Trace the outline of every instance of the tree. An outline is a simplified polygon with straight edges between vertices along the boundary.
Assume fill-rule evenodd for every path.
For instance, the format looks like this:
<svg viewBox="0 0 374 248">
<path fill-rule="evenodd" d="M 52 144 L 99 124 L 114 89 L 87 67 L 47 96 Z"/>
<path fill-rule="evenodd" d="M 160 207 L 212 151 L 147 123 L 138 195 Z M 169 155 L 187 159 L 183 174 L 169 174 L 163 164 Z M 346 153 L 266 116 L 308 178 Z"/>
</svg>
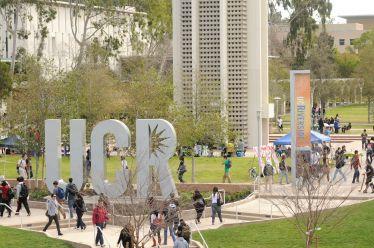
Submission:
<svg viewBox="0 0 374 248">
<path fill-rule="evenodd" d="M 69 0 L 70 18 L 71 29 L 75 41 L 78 45 L 78 54 L 76 58 L 76 62 L 74 68 L 78 68 L 82 66 L 87 49 L 95 37 L 100 36 L 100 42 L 109 43 L 122 43 L 120 42 L 126 32 L 127 28 L 121 24 L 126 25 L 129 19 L 126 15 L 129 13 L 126 9 L 126 1 L 87 0 Z M 114 37 L 107 33 L 105 28 L 109 28 L 107 27 L 116 28 L 118 36 Z M 117 27 L 121 26 L 121 28 Z"/>
<path fill-rule="evenodd" d="M 325 32 L 321 32 L 311 50 L 306 63 L 311 71 L 312 82 L 311 89 L 311 96 L 312 94 L 311 103 L 312 107 L 313 105 L 315 96 L 315 92 L 318 88 L 322 88 L 326 81 L 325 79 L 332 78 L 334 77 L 336 69 L 335 66 L 335 56 L 336 52 L 334 48 L 334 38 Z M 321 99 L 320 96 L 316 98 L 321 100 L 323 106 L 326 99 Z"/>
<path fill-rule="evenodd" d="M 338 77 L 343 78 L 350 78 L 353 76 L 356 69 L 359 63 L 359 58 L 357 54 L 352 51 L 347 51 L 344 53 L 336 53 L 335 62 L 336 60 Z"/>
<path fill-rule="evenodd" d="M 47 37 L 49 32 L 48 29 L 48 23 L 49 23 L 56 18 L 56 13 L 57 13 L 55 9 L 52 5 L 56 0 L 46 0 L 42 1 L 36 1 L 35 6 L 36 4 L 36 10 L 38 14 L 38 35 L 40 39 L 37 51 L 37 59 L 40 60 L 43 55 L 43 53 L 45 46 L 45 41 Z"/>
<path fill-rule="evenodd" d="M 279 196 L 275 199 L 271 200 L 279 210 L 296 228 L 299 232 L 301 236 L 305 241 L 305 247 L 308 248 L 312 247 L 313 239 L 317 238 L 318 231 L 322 230 L 324 232 L 335 231 L 337 227 L 346 216 L 340 211 L 340 207 L 345 203 L 355 188 L 351 188 L 347 193 L 341 190 L 343 179 L 326 182 L 324 177 L 310 169 L 314 166 L 306 162 L 298 153 L 297 164 L 297 173 L 299 173 L 299 177 L 292 188 L 284 187 Z M 288 218 L 291 214 L 294 218 Z"/>
<path fill-rule="evenodd" d="M 24 29 L 24 25 L 19 26 L 20 22 L 25 22 L 26 19 L 30 20 L 34 17 L 27 13 L 26 8 L 27 10 L 27 4 L 33 3 L 33 0 L 0 0 L 0 13 L 5 23 L 5 28 L 9 35 L 12 39 L 12 47 L 10 72 L 13 75 L 15 71 L 15 67 L 17 48 L 17 39 L 28 39 L 29 32 Z"/>
<path fill-rule="evenodd" d="M 10 73 L 10 70 L 8 65 L 2 62 L 0 62 L 0 99 L 1 101 L 4 97 L 8 96 L 12 89 L 12 81 Z"/>
<path fill-rule="evenodd" d="M 38 178 L 39 168 L 39 160 L 41 148 L 44 147 L 44 121 L 49 118 L 56 118 L 55 111 L 57 104 L 57 84 L 55 80 L 45 78 L 43 75 L 54 75 L 49 62 L 41 63 L 37 62 L 35 58 L 27 56 L 18 61 L 21 65 L 22 71 L 15 75 L 15 86 L 12 95 L 8 98 L 7 103 L 8 112 L 5 120 L 10 133 L 16 134 L 20 136 L 22 141 L 20 148 L 23 152 L 29 153 L 35 156 L 36 164 L 35 177 Z"/>
<path fill-rule="evenodd" d="M 132 29 L 139 28 L 141 32 L 132 33 L 132 45 L 148 57 L 157 57 L 160 62 L 158 74 L 161 76 L 165 73 L 168 52 L 171 46 L 170 44 L 172 36 L 172 0 L 135 0 L 137 1 L 129 1 L 138 11 L 147 13 L 146 15 L 140 14 L 135 14 L 134 18 L 134 22 L 132 22 Z"/>
<path fill-rule="evenodd" d="M 355 47 L 359 50 L 358 54 L 360 61 L 356 69 L 356 74 L 358 78 L 362 78 L 364 82 L 363 89 L 363 95 L 367 97 L 368 103 L 368 120 L 370 124 L 371 120 L 371 116 L 373 109 L 372 105 L 374 93 L 374 70 L 372 69 L 374 65 L 374 31 L 370 31 L 365 33 L 355 42 Z"/>
<path fill-rule="evenodd" d="M 290 31 L 287 38 L 287 45 L 291 48 L 294 59 L 293 66 L 294 69 L 302 68 L 305 64 L 309 49 L 313 46 L 313 34 L 317 27 L 316 20 L 320 19 L 322 26 L 324 32 L 325 30 L 325 24 L 330 15 L 332 9 L 332 5 L 329 0 L 271 0 L 270 4 L 274 6 L 280 6 L 289 12 L 289 16 Z"/>
</svg>

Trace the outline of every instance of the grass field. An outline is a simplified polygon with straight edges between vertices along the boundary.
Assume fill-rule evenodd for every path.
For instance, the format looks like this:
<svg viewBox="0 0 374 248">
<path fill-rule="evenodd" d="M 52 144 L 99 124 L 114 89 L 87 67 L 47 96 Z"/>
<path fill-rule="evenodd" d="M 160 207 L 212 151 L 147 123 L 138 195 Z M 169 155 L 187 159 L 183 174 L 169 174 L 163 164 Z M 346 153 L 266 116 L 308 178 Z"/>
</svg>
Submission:
<svg viewBox="0 0 374 248">
<path fill-rule="evenodd" d="M 8 228 L 0 226 L 0 248 L 16 248 L 21 247 L 44 248 L 48 247 L 59 248 L 72 248 L 73 246 L 62 241 L 56 239 L 50 238 L 41 233 L 34 232 L 21 230 L 13 228 Z"/>
<path fill-rule="evenodd" d="M 202 157 L 198 158 L 195 158 L 195 182 L 204 183 L 221 182 L 224 170 L 222 158 L 211 158 Z M 233 183 L 249 182 L 248 171 L 250 167 L 257 167 L 258 161 L 252 158 L 232 158 L 232 164 L 231 175 Z M 4 175 L 8 178 L 17 178 L 16 168 L 16 164 L 19 158 L 18 156 L 8 156 L 0 158 L 0 175 Z M 115 171 L 121 170 L 121 166 L 119 158 L 117 156 L 113 157 L 109 160 L 107 160 L 107 175 L 109 179 L 115 179 Z M 69 158 L 63 156 L 61 163 L 61 167 L 62 179 L 67 180 L 70 176 L 70 167 Z M 172 172 L 174 178 L 177 182 L 177 170 L 179 163 L 178 159 L 175 157 L 169 160 L 169 166 Z M 186 158 L 185 161 L 187 167 L 187 171 L 184 175 L 185 182 L 191 182 L 191 170 L 192 165 L 191 158 Z M 136 165 L 132 158 L 127 158 L 129 166 L 132 167 Z M 34 171 L 35 169 L 35 161 L 32 161 Z M 39 178 L 41 178 L 41 168 L 39 171 Z"/>
<path fill-rule="evenodd" d="M 297 232 L 294 226 L 287 220 L 272 221 L 245 225 L 208 231 L 204 231 L 203 235 L 209 247 L 222 248 L 230 247 L 231 248 L 253 247 L 270 248 L 294 248 L 305 247 L 301 234 Z M 374 205 L 374 201 L 372 201 L 343 208 L 340 210 L 344 217 L 348 210 L 348 216 L 336 227 L 329 225 L 322 226 L 318 234 L 319 238 L 318 247 L 325 248 L 359 248 L 374 247 L 374 240 L 373 236 L 374 228 L 374 217 L 373 213 Z M 195 239 L 200 240 L 199 234 L 194 234 Z M 315 247 L 314 243 L 311 247 Z"/>
<path fill-rule="evenodd" d="M 368 112 L 368 108 L 367 104 L 352 104 L 354 105 L 342 106 L 326 109 L 326 116 L 330 118 L 331 117 L 335 117 L 338 113 L 341 120 L 341 123 L 349 123 L 347 122 L 364 124 L 368 123 L 368 119 L 367 116 Z M 290 115 L 288 114 L 282 117 L 284 121 L 289 122 L 290 120 Z"/>
</svg>

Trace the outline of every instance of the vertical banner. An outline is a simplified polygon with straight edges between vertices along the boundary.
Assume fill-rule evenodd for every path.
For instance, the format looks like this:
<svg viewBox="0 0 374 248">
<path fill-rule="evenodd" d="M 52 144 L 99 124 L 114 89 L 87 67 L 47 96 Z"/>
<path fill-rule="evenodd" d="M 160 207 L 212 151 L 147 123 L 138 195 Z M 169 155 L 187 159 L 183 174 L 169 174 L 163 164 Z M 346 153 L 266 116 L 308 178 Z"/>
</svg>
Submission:
<svg viewBox="0 0 374 248">
<path fill-rule="evenodd" d="M 291 134 L 292 138 L 291 147 L 292 173 L 292 181 L 294 186 L 296 182 L 297 159 L 302 157 L 305 161 L 309 161 L 310 157 L 311 141 L 311 100 L 310 77 L 310 70 L 303 70 L 301 71 L 291 71 L 290 74 L 291 79 L 290 82 L 290 86 L 291 92 L 290 96 L 291 102 Z"/>
</svg>

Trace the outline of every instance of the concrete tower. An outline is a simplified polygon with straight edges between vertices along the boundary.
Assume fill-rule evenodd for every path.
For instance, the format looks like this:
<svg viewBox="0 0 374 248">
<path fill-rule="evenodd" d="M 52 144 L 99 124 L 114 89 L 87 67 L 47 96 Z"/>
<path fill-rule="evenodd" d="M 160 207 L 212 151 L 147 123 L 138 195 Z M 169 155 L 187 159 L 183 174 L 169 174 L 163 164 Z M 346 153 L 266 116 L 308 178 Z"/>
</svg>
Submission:
<svg viewBox="0 0 374 248">
<path fill-rule="evenodd" d="M 268 28 L 268 6 L 266 0 L 173 0 L 173 46 L 174 100 L 179 104 L 187 107 L 192 111 L 203 111 L 213 106 L 220 110 L 223 117 L 228 118 L 231 128 L 239 133 L 249 146 L 256 146 L 261 138 L 263 145 L 268 143 L 268 122 L 267 118 L 268 106 L 268 43 L 267 38 Z M 260 121 L 256 118 L 258 111 L 262 111 Z M 213 102 L 204 102 L 199 99 L 208 99 Z"/>
</svg>

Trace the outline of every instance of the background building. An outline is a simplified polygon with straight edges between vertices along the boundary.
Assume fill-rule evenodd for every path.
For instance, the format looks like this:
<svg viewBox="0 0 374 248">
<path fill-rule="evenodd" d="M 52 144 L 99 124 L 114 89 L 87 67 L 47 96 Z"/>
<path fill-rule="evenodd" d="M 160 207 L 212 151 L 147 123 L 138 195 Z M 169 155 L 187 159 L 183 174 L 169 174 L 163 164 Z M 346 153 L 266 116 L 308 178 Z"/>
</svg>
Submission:
<svg viewBox="0 0 374 248">
<path fill-rule="evenodd" d="M 58 1 L 53 3 L 53 7 L 56 11 L 56 18 L 47 24 L 49 34 L 46 39 L 43 53 L 43 57 L 49 60 L 52 60 L 56 68 L 60 70 L 70 70 L 74 64 L 74 60 L 78 54 L 78 44 L 75 40 L 73 34 L 71 22 L 71 14 L 69 2 Z M 22 10 L 27 11 L 27 15 L 33 18 L 18 18 L 20 27 L 29 34 L 27 39 L 19 39 L 17 36 L 17 48 L 24 48 L 28 53 L 36 56 L 40 40 L 38 26 L 38 15 L 35 5 L 27 5 Z M 11 60 L 12 48 L 12 38 L 6 30 L 5 20 L 0 14 L 0 59 L 7 61 Z M 133 55 L 129 36 L 125 37 L 121 37 L 123 43 L 118 52 L 118 57 L 124 57 Z M 126 9 L 118 10 L 118 14 L 131 16 L 135 12 L 135 8 L 131 7 L 127 7 Z M 83 13 L 78 19 L 77 37 L 81 36 L 83 32 Z M 117 29 L 109 26 L 105 28 L 106 35 L 116 37 L 118 33 Z M 117 69 L 117 59 L 110 59 L 109 64 L 112 69 Z M 98 32 L 93 36 L 101 42 L 103 36 Z M 95 21 L 101 18 L 99 14 L 91 21 Z M 90 29 L 88 35 L 94 29 Z M 88 27 L 92 26 L 90 21 Z"/>
<path fill-rule="evenodd" d="M 173 70 L 175 90 L 174 97 L 177 103 L 185 106 L 191 111 L 195 112 L 202 111 L 221 111 L 222 117 L 227 118 L 231 129 L 239 133 L 249 146 L 254 146 L 258 144 L 258 140 L 262 138 L 263 143 L 268 143 L 268 69 L 267 33 L 268 25 L 267 20 L 268 10 L 267 1 L 263 0 L 173 0 Z M 263 111 L 258 122 L 256 115 L 259 110 Z"/>
</svg>

